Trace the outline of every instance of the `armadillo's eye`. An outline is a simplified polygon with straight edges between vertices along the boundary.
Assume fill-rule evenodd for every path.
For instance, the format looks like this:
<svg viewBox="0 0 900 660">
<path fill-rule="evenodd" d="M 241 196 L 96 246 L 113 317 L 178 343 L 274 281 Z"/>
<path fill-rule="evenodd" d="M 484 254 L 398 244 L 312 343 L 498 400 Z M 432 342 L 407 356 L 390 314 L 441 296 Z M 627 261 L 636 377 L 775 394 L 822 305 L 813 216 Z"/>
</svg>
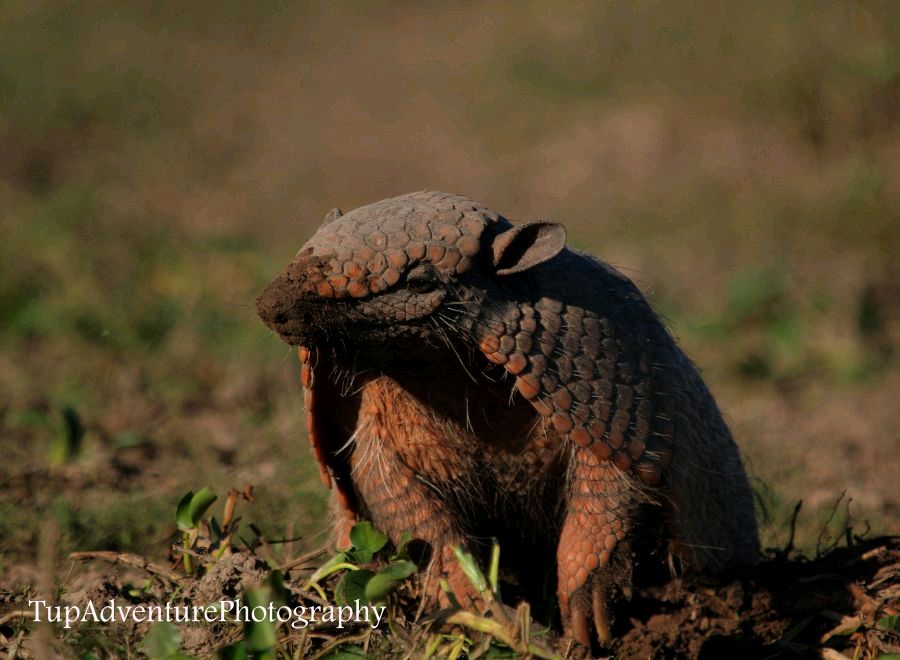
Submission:
<svg viewBox="0 0 900 660">
<path fill-rule="evenodd" d="M 407 288 L 415 293 L 424 294 L 433 291 L 439 283 L 436 273 L 431 268 L 420 266 L 411 270 L 407 276 Z"/>
</svg>

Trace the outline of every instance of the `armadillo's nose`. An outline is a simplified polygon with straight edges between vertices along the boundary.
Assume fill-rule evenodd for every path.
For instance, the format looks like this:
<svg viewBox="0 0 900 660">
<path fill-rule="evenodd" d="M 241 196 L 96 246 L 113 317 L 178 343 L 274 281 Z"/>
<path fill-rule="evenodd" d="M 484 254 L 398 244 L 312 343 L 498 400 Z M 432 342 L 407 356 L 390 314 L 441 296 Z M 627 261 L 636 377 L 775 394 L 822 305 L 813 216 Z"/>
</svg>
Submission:
<svg viewBox="0 0 900 660">
<path fill-rule="evenodd" d="M 291 314 L 294 302 L 284 279 L 280 277 L 270 282 L 256 301 L 256 312 L 269 328 L 283 335 L 292 323 Z"/>
<path fill-rule="evenodd" d="M 267 286 L 257 300 L 256 309 L 258 314 L 268 327 L 276 332 L 288 343 L 297 344 L 308 338 L 315 324 L 313 318 L 322 315 L 317 311 L 321 300 L 318 288 L 324 277 L 323 270 L 327 263 L 327 258 L 314 256 L 301 252 L 285 269 L 282 273 Z"/>
</svg>

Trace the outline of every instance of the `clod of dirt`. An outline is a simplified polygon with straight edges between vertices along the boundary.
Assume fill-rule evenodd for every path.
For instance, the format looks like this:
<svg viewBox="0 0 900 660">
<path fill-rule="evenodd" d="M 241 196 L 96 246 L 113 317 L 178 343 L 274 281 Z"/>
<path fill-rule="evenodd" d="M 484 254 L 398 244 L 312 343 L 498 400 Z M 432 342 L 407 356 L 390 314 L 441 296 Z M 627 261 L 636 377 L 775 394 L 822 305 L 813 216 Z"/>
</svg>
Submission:
<svg viewBox="0 0 900 660">
<path fill-rule="evenodd" d="M 830 649 L 851 657 L 873 658 L 879 653 L 888 653 L 900 640 L 900 635 L 880 628 L 878 622 L 886 615 L 895 614 L 900 603 L 900 539 L 877 539 L 847 548 L 837 549 L 815 559 L 774 557 L 724 583 L 694 576 L 637 589 L 631 602 L 625 605 L 628 616 L 619 623 L 613 650 L 617 658 L 687 658 L 739 660 L 745 658 L 821 658 L 823 649 Z"/>
<path fill-rule="evenodd" d="M 256 586 L 265 579 L 270 570 L 264 561 L 255 555 L 248 553 L 237 553 L 222 559 L 215 563 L 193 588 L 191 600 L 198 604 L 206 604 L 225 599 L 238 597 L 244 591 Z"/>
</svg>

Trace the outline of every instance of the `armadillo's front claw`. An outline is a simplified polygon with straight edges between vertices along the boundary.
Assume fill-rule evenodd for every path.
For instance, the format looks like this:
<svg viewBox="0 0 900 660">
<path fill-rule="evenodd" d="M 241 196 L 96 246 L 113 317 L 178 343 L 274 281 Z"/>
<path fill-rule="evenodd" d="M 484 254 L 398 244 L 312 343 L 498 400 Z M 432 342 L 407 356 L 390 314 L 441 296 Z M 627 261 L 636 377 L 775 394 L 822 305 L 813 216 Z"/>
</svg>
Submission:
<svg viewBox="0 0 900 660">
<path fill-rule="evenodd" d="M 569 635 L 580 644 L 590 649 L 595 641 L 605 648 L 609 646 L 612 638 L 611 633 L 612 618 L 609 607 L 609 581 L 601 570 L 593 573 L 584 586 L 572 595 L 570 602 L 570 611 L 568 619 L 564 624 Z"/>
<path fill-rule="evenodd" d="M 612 638 L 610 630 L 611 624 L 611 617 L 609 612 L 608 601 L 609 596 L 608 591 L 598 578 L 593 581 L 592 592 L 593 617 L 595 630 L 599 643 L 604 646 L 608 646 Z"/>
<path fill-rule="evenodd" d="M 629 509 L 618 494 L 621 476 L 616 466 L 601 462 L 592 452 L 581 452 L 578 457 L 572 494 L 567 504 L 569 508 L 561 534 L 557 552 L 558 594 L 565 632 L 581 645 L 590 648 L 595 640 L 607 648 L 611 640 L 612 615 L 610 604 L 620 594 L 627 596 L 630 590 L 631 567 L 628 537 Z"/>
<path fill-rule="evenodd" d="M 571 610 L 568 628 L 573 639 L 580 644 L 589 648 L 591 645 L 590 626 L 588 613 L 582 603 L 574 603 Z"/>
</svg>

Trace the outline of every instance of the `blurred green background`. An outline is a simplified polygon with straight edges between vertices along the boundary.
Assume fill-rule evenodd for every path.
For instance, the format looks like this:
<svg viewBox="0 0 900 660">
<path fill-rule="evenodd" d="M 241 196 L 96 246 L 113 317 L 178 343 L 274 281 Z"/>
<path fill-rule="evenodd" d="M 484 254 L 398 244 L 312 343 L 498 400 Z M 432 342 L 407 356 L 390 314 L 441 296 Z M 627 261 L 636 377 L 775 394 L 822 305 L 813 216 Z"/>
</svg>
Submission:
<svg viewBox="0 0 900 660">
<path fill-rule="evenodd" d="M 254 297 L 312 233 L 332 206 L 348 208 L 426 187 L 465 194 L 519 221 L 548 218 L 566 222 L 572 242 L 621 268 L 647 293 L 706 375 L 734 430 L 769 515 L 765 541 L 784 543 L 789 512 L 801 497 L 800 544 L 813 549 L 838 496 L 846 489 L 855 531 L 899 532 L 900 420 L 898 416 L 900 321 L 900 4 L 891 0 L 696 2 L 509 3 L 55 2 L 9 0 L 0 4 L 0 587 L 33 580 L 41 527 L 54 524 L 61 534 L 53 552 L 111 548 L 164 557 L 174 528 L 174 507 L 182 492 L 209 484 L 223 495 L 229 486 L 255 485 L 258 502 L 246 516 L 272 537 L 301 533 L 308 547 L 323 543 L 328 507 L 304 438 L 296 358 L 254 315 Z M 842 503 L 831 526 L 847 517 Z"/>
</svg>

